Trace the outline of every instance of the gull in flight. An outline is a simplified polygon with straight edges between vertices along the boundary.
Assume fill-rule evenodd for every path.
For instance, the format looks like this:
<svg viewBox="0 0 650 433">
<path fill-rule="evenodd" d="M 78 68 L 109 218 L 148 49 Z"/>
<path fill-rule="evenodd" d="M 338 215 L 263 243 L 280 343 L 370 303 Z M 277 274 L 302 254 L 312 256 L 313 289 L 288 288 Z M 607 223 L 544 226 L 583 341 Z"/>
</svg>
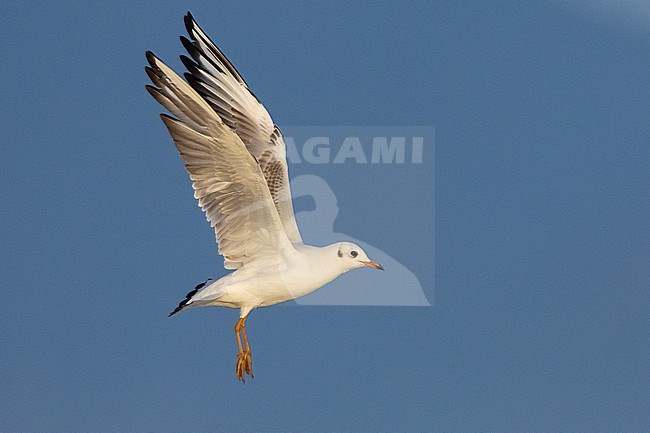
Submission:
<svg viewBox="0 0 650 433">
<path fill-rule="evenodd" d="M 190 57 L 180 56 L 187 70 L 184 80 L 151 52 L 145 53 L 149 64 L 145 69 L 153 84 L 145 86 L 149 93 L 172 115 L 160 114 L 178 150 L 193 183 L 194 195 L 215 232 L 220 254 L 224 257 L 224 266 L 233 272 L 216 281 L 209 280 L 196 286 L 169 316 L 193 307 L 214 306 L 240 309 L 240 317 L 234 328 L 238 349 L 236 368 L 237 378 L 243 382 L 247 374 L 253 378 L 251 351 L 245 329 L 246 319 L 253 309 L 285 302 L 310 293 L 350 270 L 366 266 L 383 270 L 381 265 L 369 259 L 364 251 L 354 243 L 340 242 L 322 248 L 304 244 L 295 220 L 290 190 L 285 144 L 280 130 L 239 73 L 218 47 L 207 36 L 188 11 L 185 21 L 189 39 L 181 35 L 181 40 Z"/>
</svg>

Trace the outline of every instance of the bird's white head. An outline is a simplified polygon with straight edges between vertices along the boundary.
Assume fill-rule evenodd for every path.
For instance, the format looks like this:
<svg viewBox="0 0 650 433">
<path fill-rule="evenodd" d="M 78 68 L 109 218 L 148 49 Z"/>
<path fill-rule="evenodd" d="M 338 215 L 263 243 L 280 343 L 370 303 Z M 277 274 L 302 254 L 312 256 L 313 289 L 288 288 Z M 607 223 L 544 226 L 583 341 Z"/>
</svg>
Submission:
<svg viewBox="0 0 650 433">
<path fill-rule="evenodd" d="M 339 261 L 344 269 L 349 270 L 365 266 L 384 271 L 383 266 L 376 262 L 369 259 L 364 250 L 356 244 L 348 242 L 341 242 L 334 245 L 338 247 L 336 253 Z"/>
</svg>

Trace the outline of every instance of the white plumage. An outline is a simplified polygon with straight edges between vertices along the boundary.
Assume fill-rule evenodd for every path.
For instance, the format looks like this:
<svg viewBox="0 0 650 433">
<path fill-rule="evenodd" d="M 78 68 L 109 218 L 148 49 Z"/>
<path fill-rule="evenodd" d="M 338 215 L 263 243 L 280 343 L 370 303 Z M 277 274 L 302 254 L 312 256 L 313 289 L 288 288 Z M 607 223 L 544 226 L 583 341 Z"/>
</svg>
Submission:
<svg viewBox="0 0 650 433">
<path fill-rule="evenodd" d="M 320 248 L 304 245 L 295 221 L 291 198 L 284 140 L 280 131 L 232 64 L 200 28 L 188 12 L 185 22 L 191 40 L 180 37 L 191 58 L 180 56 L 189 72 L 185 74 L 186 82 L 152 53 L 147 51 L 148 66 L 146 71 L 155 87 L 146 85 L 148 91 L 173 117 L 162 114 L 162 119 L 171 135 L 193 183 L 194 195 L 214 230 L 225 267 L 236 271 L 214 282 L 197 285 L 170 315 L 191 307 L 220 306 L 240 309 L 240 318 L 235 327 L 239 350 L 236 376 L 243 381 L 245 372 L 252 376 L 251 352 L 245 331 L 246 319 L 251 310 L 287 301 L 310 293 L 351 269 L 368 266 L 384 270 L 380 265 L 370 260 L 358 245 L 343 242 Z"/>
</svg>

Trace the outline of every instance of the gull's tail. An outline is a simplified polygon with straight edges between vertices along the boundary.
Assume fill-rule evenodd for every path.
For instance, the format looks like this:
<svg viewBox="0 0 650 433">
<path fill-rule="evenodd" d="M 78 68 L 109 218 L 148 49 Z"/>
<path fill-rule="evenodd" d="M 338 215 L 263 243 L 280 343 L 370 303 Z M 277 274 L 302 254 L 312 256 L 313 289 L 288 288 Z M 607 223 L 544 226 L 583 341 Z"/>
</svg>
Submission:
<svg viewBox="0 0 650 433">
<path fill-rule="evenodd" d="M 189 303 L 196 293 L 204 287 L 209 282 L 213 279 L 209 278 L 202 283 L 198 284 L 193 290 L 189 292 L 186 296 L 173 311 L 167 316 L 170 317 L 183 310 Z"/>
</svg>

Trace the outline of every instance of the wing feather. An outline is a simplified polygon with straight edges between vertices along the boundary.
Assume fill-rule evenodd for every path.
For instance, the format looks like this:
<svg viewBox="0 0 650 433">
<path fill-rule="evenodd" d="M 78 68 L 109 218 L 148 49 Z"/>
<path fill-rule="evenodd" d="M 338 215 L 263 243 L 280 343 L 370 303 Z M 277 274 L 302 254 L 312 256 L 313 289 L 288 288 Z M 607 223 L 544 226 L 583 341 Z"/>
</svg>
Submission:
<svg viewBox="0 0 650 433">
<path fill-rule="evenodd" d="M 226 269 L 235 269 L 261 257 L 282 256 L 294 249 L 284 229 L 260 166 L 238 136 L 228 127 L 203 98 L 151 52 L 146 52 L 150 66 L 145 69 L 156 87 L 146 86 L 151 95 L 174 116 L 160 115 L 171 135 L 193 183 L 194 194 L 215 232 L 220 252 L 224 257 Z"/>
<path fill-rule="evenodd" d="M 217 114 L 228 127 L 238 136 L 258 162 L 266 180 L 274 203 L 287 236 L 293 244 L 303 244 L 295 219 L 291 195 L 286 154 L 286 147 L 281 131 L 273 122 L 267 111 L 250 89 L 240 74 L 219 48 L 213 43 L 188 12 L 185 18 L 185 23 L 190 39 L 181 36 L 181 40 L 191 58 L 184 56 L 180 57 L 189 72 L 184 75 L 190 85 Z"/>
</svg>

